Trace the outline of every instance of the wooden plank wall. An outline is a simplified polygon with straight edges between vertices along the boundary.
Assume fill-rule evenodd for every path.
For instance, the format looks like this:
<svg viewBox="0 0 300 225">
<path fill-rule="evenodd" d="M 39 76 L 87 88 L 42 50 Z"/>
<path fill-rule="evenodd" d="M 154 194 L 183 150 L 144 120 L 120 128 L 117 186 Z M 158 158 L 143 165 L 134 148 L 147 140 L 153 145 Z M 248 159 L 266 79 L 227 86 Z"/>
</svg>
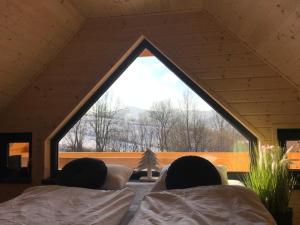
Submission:
<svg viewBox="0 0 300 225">
<path fill-rule="evenodd" d="M 285 123 L 300 114 L 300 107 L 298 101 L 298 93 L 296 89 L 258 57 L 233 35 L 222 28 L 207 13 L 187 13 L 135 16 L 89 19 L 81 30 L 40 75 L 18 98 L 13 101 L 2 115 L 0 132 L 16 132 L 20 131 L 33 132 L 33 177 L 35 182 L 39 182 L 49 165 L 49 152 L 44 152 L 44 141 L 49 135 L 86 95 L 127 51 L 140 36 L 144 35 L 168 57 L 235 116 L 263 141 L 272 141 L 272 127 L 275 122 Z"/>
<path fill-rule="evenodd" d="M 201 11 L 203 4 L 203 0 L 184 0 L 186 1 L 178 0 L 167 1 L 165 0 L 129 0 L 117 0 L 113 1 L 101 0 L 67 0 L 71 3 L 87 18 L 110 17 L 117 16 L 140 15 L 161 13 L 170 12 L 182 12 Z"/>
<path fill-rule="evenodd" d="M 203 8 L 216 18 L 220 24 L 231 31 L 239 38 L 243 41 L 259 55 L 267 60 L 269 64 L 277 70 L 294 84 L 298 91 L 286 89 L 275 91 L 257 92 L 261 96 L 261 101 L 256 98 L 259 102 L 252 105 L 252 112 L 243 113 L 246 118 L 253 123 L 259 124 L 261 131 L 266 134 L 272 133 L 273 139 L 276 135 L 276 128 L 281 127 L 291 127 L 296 128 L 300 127 L 300 118 L 298 110 L 300 98 L 299 97 L 300 83 L 299 68 L 299 58 L 300 44 L 299 40 L 300 16 L 300 1 L 287 1 L 283 0 L 275 1 L 253 1 L 249 0 L 239 1 L 209 0 L 204 0 Z M 245 104 L 238 104 L 235 106 L 245 108 Z M 264 112 L 268 111 L 268 114 L 262 112 L 257 108 L 261 108 Z M 268 82 L 266 86 L 271 85 Z"/>
<path fill-rule="evenodd" d="M 260 55 L 268 60 L 273 67 L 281 71 L 282 75 L 287 77 L 297 86 L 299 91 L 300 86 L 299 65 L 299 59 L 300 43 L 299 39 L 300 21 L 300 1 L 289 0 L 267 1 L 256 1 L 248 0 L 238 1 L 234 0 L 230 1 L 222 0 L 205 0 L 203 7 L 216 18 L 217 18 L 222 26 L 226 27 L 232 31 L 237 36 L 244 41 Z M 283 97 L 278 99 L 283 101 L 287 100 Z M 278 107 L 278 104 L 272 103 L 272 106 Z M 292 110 L 291 106 L 286 109 Z"/>
<path fill-rule="evenodd" d="M 0 110 L 3 110 L 6 104 L 14 98 L 21 91 L 30 84 L 30 83 L 61 50 L 72 38 L 75 33 L 79 30 L 84 20 L 80 13 L 75 9 L 73 5 L 67 2 L 59 1 L 40 1 L 32 0 L 22 1 L 0 0 L 0 47 L 1 51 L 0 58 Z"/>
</svg>

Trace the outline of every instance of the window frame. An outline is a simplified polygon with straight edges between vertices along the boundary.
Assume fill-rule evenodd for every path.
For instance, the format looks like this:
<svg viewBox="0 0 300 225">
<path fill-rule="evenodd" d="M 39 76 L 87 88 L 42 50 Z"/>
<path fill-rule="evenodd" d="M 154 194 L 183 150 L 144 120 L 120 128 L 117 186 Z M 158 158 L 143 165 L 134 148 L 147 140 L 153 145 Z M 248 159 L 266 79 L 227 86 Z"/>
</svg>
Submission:
<svg viewBox="0 0 300 225">
<path fill-rule="evenodd" d="M 283 150 L 286 149 L 286 141 L 300 140 L 300 128 L 283 128 L 285 129 L 279 128 L 281 129 L 277 129 L 277 137 L 279 146 L 283 148 Z M 292 173 L 295 177 L 297 181 L 296 188 L 299 189 L 300 189 L 300 170 L 291 170 Z"/>
<path fill-rule="evenodd" d="M 244 136 L 249 142 L 249 153 L 250 159 L 252 159 L 253 151 L 257 146 L 258 142 L 256 136 L 253 134 L 243 125 L 234 117 L 228 112 L 216 101 L 205 91 L 198 85 L 186 74 L 180 69 L 146 39 L 143 39 L 141 42 L 129 55 L 116 69 L 95 92 L 83 105 L 66 123 L 54 136 L 50 141 L 50 147 L 51 151 L 50 156 L 51 160 L 50 165 L 50 171 L 51 177 L 58 173 L 58 147 L 59 142 L 63 137 L 90 108 L 109 88 L 122 74 L 137 57 L 146 49 L 148 50 L 182 81 L 206 102 L 228 122 Z M 238 172 L 233 174 L 239 174 Z"/>
<path fill-rule="evenodd" d="M 8 180 L 4 180 L 4 181 L 0 180 L 0 183 L 30 183 L 32 179 L 32 133 L 28 132 L 17 132 L 15 133 L 0 133 L 0 146 L 1 148 L 5 148 L 5 151 L 0 151 L 0 167 L 2 166 L 6 166 L 8 162 L 8 159 L 9 143 L 21 143 L 25 142 L 29 143 L 28 156 L 28 170 L 29 176 L 21 179 L 12 179 L 8 178 Z"/>
</svg>

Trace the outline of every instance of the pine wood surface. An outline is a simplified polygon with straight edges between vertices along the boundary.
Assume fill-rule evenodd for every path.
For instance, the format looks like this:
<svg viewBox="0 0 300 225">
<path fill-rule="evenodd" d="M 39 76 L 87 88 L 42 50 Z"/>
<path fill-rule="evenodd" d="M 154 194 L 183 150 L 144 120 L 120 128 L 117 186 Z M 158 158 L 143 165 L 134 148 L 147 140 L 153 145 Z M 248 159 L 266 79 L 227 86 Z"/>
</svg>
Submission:
<svg viewBox="0 0 300 225">
<path fill-rule="evenodd" d="M 300 112 L 300 106 L 297 99 L 293 94 L 298 95 L 297 90 L 241 42 L 231 34 L 218 25 L 212 17 L 205 13 L 180 13 L 172 14 L 103 18 L 89 19 L 81 30 L 27 89 L 6 108 L 1 117 L 1 132 L 33 131 L 33 177 L 37 182 L 49 172 L 49 151 L 44 152 L 45 148 L 45 140 L 61 122 L 71 116 L 70 112 L 76 107 L 80 107 L 79 101 L 83 102 L 90 90 L 96 86 L 100 86 L 103 81 L 111 72 L 116 62 L 120 62 L 129 49 L 138 39 L 143 34 L 172 61 L 183 70 L 197 83 L 264 142 L 273 141 L 274 125 L 281 124 L 285 127 L 289 127 L 292 118 L 297 119 Z M 276 96 L 283 96 L 284 90 L 288 90 L 287 96 L 277 101 Z M 264 88 L 263 84 L 269 87 Z M 266 96 L 264 100 L 261 96 Z"/>
</svg>

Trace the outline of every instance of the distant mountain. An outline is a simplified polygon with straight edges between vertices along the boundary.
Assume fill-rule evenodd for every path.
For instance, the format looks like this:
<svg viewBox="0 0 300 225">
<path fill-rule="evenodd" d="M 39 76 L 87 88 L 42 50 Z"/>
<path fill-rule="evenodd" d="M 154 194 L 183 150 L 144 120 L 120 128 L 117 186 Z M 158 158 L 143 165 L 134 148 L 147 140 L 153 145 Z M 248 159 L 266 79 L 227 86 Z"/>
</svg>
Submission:
<svg viewBox="0 0 300 225">
<path fill-rule="evenodd" d="M 138 119 L 140 114 L 147 112 L 147 110 L 139 108 L 132 106 L 126 106 L 126 107 L 122 112 L 121 116 L 126 119 Z"/>
<path fill-rule="evenodd" d="M 140 114 L 146 113 L 149 110 L 138 108 L 139 107 L 130 106 L 126 106 L 122 111 L 120 115 L 122 117 L 120 118 L 129 119 L 138 119 Z M 210 111 L 197 111 L 200 113 L 206 118 L 208 119 L 209 118 L 213 115 L 214 111 L 212 110 Z"/>
</svg>

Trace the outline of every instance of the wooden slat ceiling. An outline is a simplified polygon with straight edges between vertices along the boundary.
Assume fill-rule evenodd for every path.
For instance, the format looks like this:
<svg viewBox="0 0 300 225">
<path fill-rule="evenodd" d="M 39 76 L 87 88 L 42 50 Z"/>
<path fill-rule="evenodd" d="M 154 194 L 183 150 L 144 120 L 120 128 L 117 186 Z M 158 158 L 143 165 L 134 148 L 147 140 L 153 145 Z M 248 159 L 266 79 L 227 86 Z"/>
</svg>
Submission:
<svg viewBox="0 0 300 225">
<path fill-rule="evenodd" d="M 62 5 L 60 1 L 47 1 L 29 0 L 23 1 L 1 0 L 0 3 L 0 91 L 0 110 L 28 85 L 57 54 L 68 42 L 79 29 L 83 21 L 83 17 L 72 4 L 66 2 Z"/>
<path fill-rule="evenodd" d="M 263 58 L 264 58 L 285 77 L 291 81 L 295 86 L 300 87 L 300 58 L 299 54 L 300 50 L 300 0 L 270 0 L 266 1 L 256 0 L 206 0 L 202 1 L 194 0 L 187 1 L 177 0 L 149 0 L 145 1 L 137 0 L 117 0 L 113 1 L 99 0 L 88 0 L 84 1 L 78 0 L 69 0 L 87 17 L 100 17 L 130 15 L 176 11 L 198 11 L 204 8 L 206 10 L 236 35 L 244 41 Z"/>
<path fill-rule="evenodd" d="M 1 0 L 0 5 L 0 111 L 18 94 L 22 94 L 22 90 L 29 86 L 32 81 L 67 44 L 72 38 L 77 33 L 87 17 L 102 17 L 141 14 L 168 13 L 168 12 L 189 11 L 201 10 L 202 5 L 202 1 L 198 0 L 190 0 L 186 1 L 178 0 L 95 0 L 46 0 L 42 1 L 36 0 Z"/>
<path fill-rule="evenodd" d="M 300 86 L 300 0 L 269 0 L 265 1 L 257 0 L 205 0 L 204 7 L 209 13 L 219 20 L 222 25 L 224 25 L 247 44 L 261 56 L 264 58 L 284 76 L 288 78 L 292 82 L 299 88 Z"/>
<path fill-rule="evenodd" d="M 136 15 L 147 14 L 164 13 L 186 11 L 197 11 L 202 10 L 202 6 L 203 2 L 202 0 L 83 0 L 68 0 L 71 2 L 84 14 L 86 18 L 95 17 L 104 17 L 119 16 Z"/>
<path fill-rule="evenodd" d="M 225 26 L 241 39 L 270 65 L 279 71 L 281 75 L 289 80 L 298 88 L 300 87 L 300 53 L 300 0 L 271 0 L 267 1 L 253 0 L 185 0 L 110 0 L 50 0 L 46 1 L 30 0 L 25 1 L 13 0 L 1 0 L 0 5 L 0 110 L 26 87 L 30 85 L 31 82 L 67 44 L 82 26 L 86 18 L 102 17 L 125 16 L 145 14 L 152 14 L 193 11 L 207 10 L 210 14 L 217 18 L 221 24 Z"/>
</svg>

